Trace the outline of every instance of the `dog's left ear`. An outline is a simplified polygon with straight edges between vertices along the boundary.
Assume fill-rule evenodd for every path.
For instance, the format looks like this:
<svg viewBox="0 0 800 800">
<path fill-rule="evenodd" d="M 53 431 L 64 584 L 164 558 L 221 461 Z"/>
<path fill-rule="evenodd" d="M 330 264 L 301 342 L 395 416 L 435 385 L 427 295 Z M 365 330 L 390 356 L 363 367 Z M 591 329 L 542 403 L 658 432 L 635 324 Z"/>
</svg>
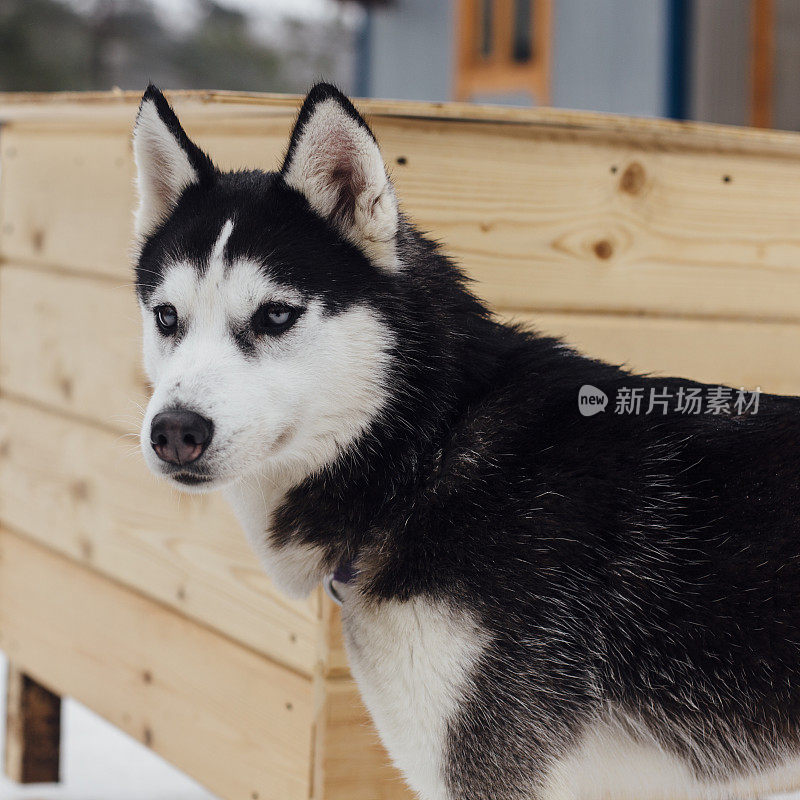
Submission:
<svg viewBox="0 0 800 800">
<path fill-rule="evenodd" d="M 137 171 L 137 183 L 139 202 L 135 217 L 135 230 L 137 237 L 141 240 L 151 235 L 170 213 L 182 194 L 189 186 L 209 181 L 213 178 L 215 170 L 210 158 L 188 138 L 173 110 L 161 92 L 151 84 L 143 95 L 135 123 L 133 138 L 133 148 Z"/>
<path fill-rule="evenodd" d="M 332 85 L 323 83 L 315 85 L 305 99 L 292 134 L 281 172 L 286 184 L 303 195 L 314 211 L 334 225 L 375 263 L 385 269 L 393 271 L 397 269 L 395 242 L 398 226 L 398 209 L 392 184 L 389 179 L 374 135 L 348 98 Z"/>
</svg>

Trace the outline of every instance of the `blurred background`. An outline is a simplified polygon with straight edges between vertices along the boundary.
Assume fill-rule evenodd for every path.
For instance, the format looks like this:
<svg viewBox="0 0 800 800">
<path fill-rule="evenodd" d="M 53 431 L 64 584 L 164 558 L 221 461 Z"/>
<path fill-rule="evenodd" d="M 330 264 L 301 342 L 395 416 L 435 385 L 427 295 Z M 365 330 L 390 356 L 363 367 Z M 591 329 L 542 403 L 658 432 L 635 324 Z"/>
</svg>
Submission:
<svg viewBox="0 0 800 800">
<path fill-rule="evenodd" d="M 140 89 L 151 79 L 165 88 L 201 88 L 300 93 L 315 79 L 325 77 L 358 96 L 438 101 L 453 99 L 519 105 L 540 105 L 800 130 L 800 94 L 795 77 L 800 73 L 800 3 L 796 0 L 379 0 L 0 0 L 0 91 Z"/>
</svg>

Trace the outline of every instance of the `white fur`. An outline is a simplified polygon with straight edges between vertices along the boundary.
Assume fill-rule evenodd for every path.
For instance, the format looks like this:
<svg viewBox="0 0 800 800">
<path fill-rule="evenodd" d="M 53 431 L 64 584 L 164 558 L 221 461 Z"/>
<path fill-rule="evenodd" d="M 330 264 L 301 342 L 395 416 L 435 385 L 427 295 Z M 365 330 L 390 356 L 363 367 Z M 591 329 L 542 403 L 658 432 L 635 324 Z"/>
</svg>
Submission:
<svg viewBox="0 0 800 800">
<path fill-rule="evenodd" d="M 352 672 L 387 750 L 412 787 L 423 800 L 448 800 L 443 765 L 447 742 L 447 726 L 459 709 L 471 673 L 488 641 L 487 634 L 468 613 L 422 597 L 405 602 L 391 601 L 366 603 L 357 593 L 349 591 L 343 604 L 342 617 L 346 644 Z"/>
<path fill-rule="evenodd" d="M 334 99 L 319 102 L 304 126 L 284 176 L 286 183 L 304 195 L 314 210 L 323 217 L 336 223 L 344 235 L 360 248 L 377 264 L 391 271 L 398 268 L 395 246 L 398 223 L 398 209 L 393 189 L 387 175 L 378 146 L 365 128 L 352 119 Z M 356 201 L 354 220 L 345 220 L 335 217 L 336 204 L 340 194 L 342 180 L 349 180 L 360 188 Z"/>
<path fill-rule="evenodd" d="M 292 598 L 305 598 L 320 582 L 326 573 L 322 549 L 305 544 L 287 544 L 277 549 L 270 539 L 271 514 L 282 498 L 286 489 L 303 476 L 283 476 L 283 480 L 263 475 L 258 475 L 224 488 L 225 497 L 232 506 L 249 542 L 259 559 L 265 571 L 279 589 Z"/>
<path fill-rule="evenodd" d="M 574 751 L 550 768 L 541 800 L 582 800 L 590 798 L 601 800 L 745 800 L 762 797 L 797 787 L 800 776 L 800 761 L 795 758 L 783 759 L 768 769 L 756 773 L 743 764 L 744 776 L 717 780 L 697 778 L 688 764 L 662 748 L 657 741 L 639 726 L 634 726 L 642 735 L 633 740 L 626 727 L 613 718 L 598 722 L 588 730 Z"/>
<path fill-rule="evenodd" d="M 198 181 L 198 176 L 186 153 L 161 119 L 152 99 L 142 103 L 134 131 L 133 150 L 137 171 L 137 187 L 139 202 L 135 215 L 135 234 L 140 241 L 150 235 L 168 214 L 184 190 L 190 185 Z"/>
</svg>

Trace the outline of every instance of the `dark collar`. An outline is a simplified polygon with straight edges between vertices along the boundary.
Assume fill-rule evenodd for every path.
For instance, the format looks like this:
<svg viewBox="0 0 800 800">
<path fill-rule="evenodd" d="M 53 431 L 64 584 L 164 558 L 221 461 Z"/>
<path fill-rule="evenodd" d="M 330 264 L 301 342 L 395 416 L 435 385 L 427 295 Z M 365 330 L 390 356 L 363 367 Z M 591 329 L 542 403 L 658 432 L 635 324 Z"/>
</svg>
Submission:
<svg viewBox="0 0 800 800">
<path fill-rule="evenodd" d="M 334 571 L 325 576 L 323 580 L 323 585 L 326 592 L 333 601 L 339 605 L 343 603 L 343 598 L 337 590 L 336 585 L 345 586 L 353 582 L 357 574 L 353 559 L 339 564 Z"/>
<path fill-rule="evenodd" d="M 340 564 L 333 572 L 333 580 L 339 583 L 346 584 L 350 583 L 354 580 L 357 573 L 353 561 L 351 560 Z"/>
</svg>

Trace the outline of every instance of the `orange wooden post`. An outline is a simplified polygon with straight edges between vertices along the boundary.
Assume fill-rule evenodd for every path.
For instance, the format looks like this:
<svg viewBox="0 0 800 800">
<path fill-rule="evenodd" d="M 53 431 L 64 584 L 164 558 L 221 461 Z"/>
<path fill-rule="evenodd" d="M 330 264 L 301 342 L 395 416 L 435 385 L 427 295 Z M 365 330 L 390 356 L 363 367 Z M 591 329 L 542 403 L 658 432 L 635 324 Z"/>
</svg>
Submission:
<svg viewBox="0 0 800 800">
<path fill-rule="evenodd" d="M 534 27 L 533 44 L 533 55 L 537 67 L 533 77 L 535 94 L 540 105 L 549 105 L 551 101 L 551 62 L 553 19 L 553 5 L 552 0 L 538 0 L 534 6 L 533 23 Z"/>
<path fill-rule="evenodd" d="M 751 124 L 755 127 L 768 128 L 772 126 L 772 113 L 775 33 L 774 0 L 751 0 Z"/>
<path fill-rule="evenodd" d="M 549 103 L 550 96 L 550 65 L 552 14 L 552 0 L 530 0 L 531 52 L 529 60 L 517 61 L 514 57 L 515 0 L 492 0 L 489 6 L 490 16 L 490 30 L 486 31 L 481 0 L 458 0 L 456 23 L 456 62 L 454 86 L 454 97 L 459 100 L 469 100 L 477 93 L 500 94 L 507 92 L 527 91 L 541 104 Z M 480 44 L 485 35 L 490 43 L 490 53 L 482 53 Z"/>
<path fill-rule="evenodd" d="M 456 19 L 455 41 L 456 59 L 453 92 L 454 98 L 458 100 L 469 100 L 470 86 L 469 77 L 474 60 L 478 57 L 479 49 L 478 37 L 480 28 L 478 20 L 479 7 L 476 0 L 458 0 Z"/>
</svg>

